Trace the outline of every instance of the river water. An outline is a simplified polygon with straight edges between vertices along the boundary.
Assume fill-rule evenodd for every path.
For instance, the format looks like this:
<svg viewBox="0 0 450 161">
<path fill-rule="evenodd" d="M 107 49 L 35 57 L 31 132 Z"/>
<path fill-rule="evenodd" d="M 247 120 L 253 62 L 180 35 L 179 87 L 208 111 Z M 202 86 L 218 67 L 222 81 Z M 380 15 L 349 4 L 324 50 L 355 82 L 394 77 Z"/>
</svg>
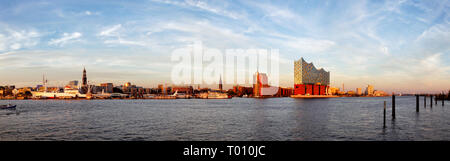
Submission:
<svg viewBox="0 0 450 161">
<path fill-rule="evenodd" d="M 424 108 L 422 96 L 420 100 L 420 112 L 416 114 L 416 102 L 415 97 L 404 96 L 396 98 L 396 119 L 392 121 L 391 112 L 391 97 L 351 97 L 316 99 L 270 98 L 266 99 L 238 98 L 220 100 L 194 99 L 158 100 L 0 100 L 0 104 L 17 104 L 17 110 L 0 110 L 0 140 L 150 140 L 182 140 L 195 141 L 199 140 L 230 141 L 248 141 L 255 140 L 260 141 L 283 140 L 450 140 L 450 110 L 449 101 L 444 107 L 440 102 L 431 108 L 427 99 L 428 106 Z M 387 101 L 386 128 L 383 128 L 383 101 Z"/>
</svg>

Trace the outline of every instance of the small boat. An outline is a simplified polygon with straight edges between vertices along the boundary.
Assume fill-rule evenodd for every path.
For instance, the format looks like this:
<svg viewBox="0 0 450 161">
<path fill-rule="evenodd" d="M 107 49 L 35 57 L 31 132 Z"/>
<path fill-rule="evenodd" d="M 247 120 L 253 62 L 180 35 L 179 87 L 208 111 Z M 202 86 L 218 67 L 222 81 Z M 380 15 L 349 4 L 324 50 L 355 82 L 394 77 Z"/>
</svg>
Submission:
<svg viewBox="0 0 450 161">
<path fill-rule="evenodd" d="M 15 109 L 16 107 L 16 105 L 13 105 L 9 104 L 7 105 L 0 105 L 0 109 Z"/>
</svg>

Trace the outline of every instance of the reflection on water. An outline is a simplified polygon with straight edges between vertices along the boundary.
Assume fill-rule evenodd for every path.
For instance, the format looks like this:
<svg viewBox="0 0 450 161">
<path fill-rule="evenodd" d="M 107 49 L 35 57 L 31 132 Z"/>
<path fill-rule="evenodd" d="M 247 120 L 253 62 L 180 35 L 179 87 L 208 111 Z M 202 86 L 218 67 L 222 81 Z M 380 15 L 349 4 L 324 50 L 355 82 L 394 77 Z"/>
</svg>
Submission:
<svg viewBox="0 0 450 161">
<path fill-rule="evenodd" d="M 390 104 L 391 98 L 345 98 L 311 99 L 275 98 L 263 99 L 251 99 L 237 98 L 222 100 L 181 99 L 173 100 L 18 100 L 12 101 L 0 100 L 0 104 L 17 104 L 17 110 L 0 110 L 0 140 L 450 140 L 449 106 L 436 105 L 432 108 L 421 106 L 418 114 L 415 110 L 415 97 L 396 97 L 396 120 L 392 120 Z M 383 101 L 387 101 L 386 120 L 386 128 L 383 128 Z"/>
</svg>

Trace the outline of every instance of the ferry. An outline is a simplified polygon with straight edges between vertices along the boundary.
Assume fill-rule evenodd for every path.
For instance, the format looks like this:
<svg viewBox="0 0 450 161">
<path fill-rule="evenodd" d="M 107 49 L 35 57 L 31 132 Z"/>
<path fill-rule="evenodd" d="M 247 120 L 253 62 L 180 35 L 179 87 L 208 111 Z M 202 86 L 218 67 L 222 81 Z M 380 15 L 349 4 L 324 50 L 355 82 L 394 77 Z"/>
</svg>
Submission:
<svg viewBox="0 0 450 161">
<path fill-rule="evenodd" d="M 15 109 L 16 107 L 16 105 L 13 105 L 9 104 L 7 105 L 0 105 L 0 109 Z"/>
<path fill-rule="evenodd" d="M 86 94 L 81 94 L 77 88 L 73 88 L 69 86 L 65 86 L 64 91 L 65 92 L 54 92 L 56 91 L 49 92 L 47 89 L 47 84 L 48 80 L 45 79 L 45 76 L 43 76 L 43 79 L 44 91 L 32 91 L 32 98 L 39 99 L 48 99 L 65 98 L 69 98 L 67 99 L 74 98 L 86 98 Z M 90 92 L 90 88 L 88 89 Z M 87 86 L 89 87 L 91 86 Z"/>
<path fill-rule="evenodd" d="M 32 96 L 33 98 L 48 99 L 65 98 L 86 98 L 86 94 L 81 94 L 77 89 L 67 88 L 67 86 L 64 90 L 64 92 L 54 92 L 42 91 L 44 92 L 36 91 L 32 91 Z"/>
<path fill-rule="evenodd" d="M 176 97 L 178 99 L 190 99 L 192 96 L 185 93 L 178 93 L 178 89 L 173 95 L 170 95 Z"/>
<path fill-rule="evenodd" d="M 229 95 L 225 93 L 215 92 L 209 92 L 207 93 L 202 93 L 200 94 L 200 98 L 205 99 L 229 99 L 232 97 L 230 96 Z"/>
</svg>

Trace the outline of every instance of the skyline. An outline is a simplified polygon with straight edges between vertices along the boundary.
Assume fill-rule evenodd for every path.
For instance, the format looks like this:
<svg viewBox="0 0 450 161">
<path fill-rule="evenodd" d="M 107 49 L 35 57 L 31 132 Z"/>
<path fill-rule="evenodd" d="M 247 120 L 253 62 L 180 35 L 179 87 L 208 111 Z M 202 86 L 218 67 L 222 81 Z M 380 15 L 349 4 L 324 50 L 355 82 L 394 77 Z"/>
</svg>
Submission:
<svg viewBox="0 0 450 161">
<path fill-rule="evenodd" d="M 173 50 L 191 44 L 195 41 L 202 41 L 206 47 L 224 50 L 230 48 L 279 48 L 280 58 L 280 86 L 293 87 L 293 62 L 303 57 L 316 66 L 331 72 L 331 86 L 340 88 L 344 82 L 346 89 L 354 90 L 372 84 L 377 89 L 389 92 L 440 92 L 450 88 L 450 32 L 449 1 L 338 1 L 287 1 L 282 4 L 269 1 L 254 2 L 250 1 L 178 1 L 150 0 L 137 3 L 122 1 L 102 1 L 79 3 L 67 1 L 52 2 L 38 1 L 0 2 L 0 65 L 0 85 L 39 82 L 43 73 L 51 80 L 65 82 L 81 79 L 81 68 L 86 65 L 89 79 L 99 83 L 104 82 L 118 83 L 123 81 L 144 86 L 153 86 L 169 80 L 171 67 L 170 54 Z"/>
</svg>

